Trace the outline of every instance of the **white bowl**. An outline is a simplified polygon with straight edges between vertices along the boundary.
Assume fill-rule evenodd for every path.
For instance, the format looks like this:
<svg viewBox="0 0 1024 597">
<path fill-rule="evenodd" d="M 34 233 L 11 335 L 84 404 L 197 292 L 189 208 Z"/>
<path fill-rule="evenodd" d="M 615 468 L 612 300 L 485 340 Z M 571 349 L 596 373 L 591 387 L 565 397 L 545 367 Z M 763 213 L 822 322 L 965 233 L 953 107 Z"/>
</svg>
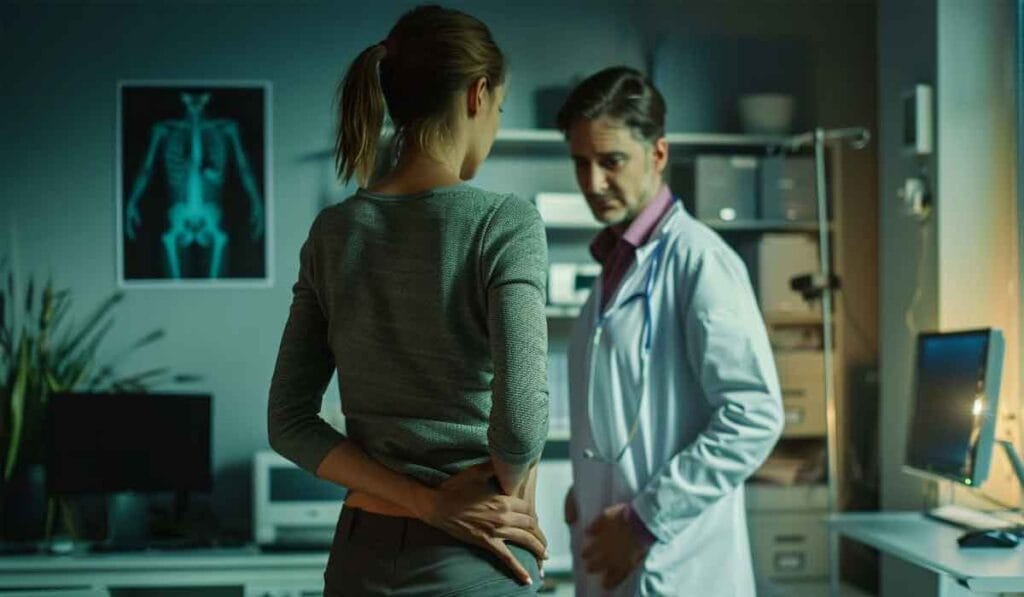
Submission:
<svg viewBox="0 0 1024 597">
<path fill-rule="evenodd" d="M 750 94 L 741 96 L 738 101 L 740 122 L 743 132 L 749 134 L 786 134 L 791 132 L 793 121 L 795 102 L 793 95 L 772 93 Z"/>
</svg>

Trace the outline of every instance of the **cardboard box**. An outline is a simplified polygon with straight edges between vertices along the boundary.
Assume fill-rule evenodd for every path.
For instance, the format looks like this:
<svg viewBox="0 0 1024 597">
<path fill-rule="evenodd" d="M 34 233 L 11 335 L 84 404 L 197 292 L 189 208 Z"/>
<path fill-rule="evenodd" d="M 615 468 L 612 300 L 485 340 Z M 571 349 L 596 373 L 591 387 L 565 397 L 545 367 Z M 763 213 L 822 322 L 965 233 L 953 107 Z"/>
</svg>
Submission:
<svg viewBox="0 0 1024 597">
<path fill-rule="evenodd" d="M 775 351 L 774 355 L 780 381 L 786 422 L 783 437 L 822 437 L 827 433 L 825 404 L 824 381 L 824 354 L 820 351 Z"/>
</svg>

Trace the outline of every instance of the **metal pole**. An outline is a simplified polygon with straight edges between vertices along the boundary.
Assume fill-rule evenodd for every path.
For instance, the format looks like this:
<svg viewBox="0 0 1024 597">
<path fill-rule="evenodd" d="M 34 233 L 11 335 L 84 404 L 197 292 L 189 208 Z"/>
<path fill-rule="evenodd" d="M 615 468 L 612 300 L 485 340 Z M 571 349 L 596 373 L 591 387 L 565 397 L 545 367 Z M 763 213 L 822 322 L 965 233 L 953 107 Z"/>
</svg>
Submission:
<svg viewBox="0 0 1024 597">
<path fill-rule="evenodd" d="M 803 146 L 810 145 L 817 143 L 818 132 L 822 130 L 825 142 L 843 140 L 848 140 L 854 149 L 863 149 L 869 142 L 871 137 L 867 129 L 860 127 L 848 127 L 850 128 L 831 129 L 827 130 L 817 129 L 812 133 L 804 133 L 791 137 L 789 144 L 792 149 L 797 149 Z"/>
<path fill-rule="evenodd" d="M 826 138 L 825 129 L 815 128 L 814 136 L 817 211 L 818 217 L 819 271 L 824 281 L 821 299 L 823 333 L 824 383 L 827 436 L 828 512 L 834 514 L 838 505 L 838 457 L 836 413 L 833 365 L 832 293 L 831 284 L 832 279 L 829 224 L 827 204 L 824 149 Z M 837 533 L 829 533 L 829 574 L 831 595 L 838 597 L 839 585 L 839 538 Z"/>
</svg>

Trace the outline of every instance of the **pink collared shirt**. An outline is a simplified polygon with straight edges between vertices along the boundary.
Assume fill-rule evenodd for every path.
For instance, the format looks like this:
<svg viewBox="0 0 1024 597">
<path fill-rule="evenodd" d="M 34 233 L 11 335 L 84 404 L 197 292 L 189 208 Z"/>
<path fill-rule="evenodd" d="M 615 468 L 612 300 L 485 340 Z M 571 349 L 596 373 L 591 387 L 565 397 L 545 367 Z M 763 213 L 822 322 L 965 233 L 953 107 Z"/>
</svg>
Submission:
<svg viewBox="0 0 1024 597">
<path fill-rule="evenodd" d="M 657 194 L 631 222 L 626 225 L 624 232 L 622 224 L 608 226 L 597 235 L 590 245 L 591 254 L 602 266 L 602 291 L 600 307 L 603 312 L 635 258 L 636 249 L 646 243 L 657 226 L 672 206 L 673 197 L 668 186 L 663 183 Z"/>
</svg>

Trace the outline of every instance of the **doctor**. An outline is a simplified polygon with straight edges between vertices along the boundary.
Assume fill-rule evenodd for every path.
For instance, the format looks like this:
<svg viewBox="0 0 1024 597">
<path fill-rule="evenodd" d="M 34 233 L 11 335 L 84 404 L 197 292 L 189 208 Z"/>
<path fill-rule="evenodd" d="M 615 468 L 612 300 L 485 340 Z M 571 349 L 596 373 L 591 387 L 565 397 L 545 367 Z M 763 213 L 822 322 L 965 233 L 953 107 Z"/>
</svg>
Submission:
<svg viewBox="0 0 1024 597">
<path fill-rule="evenodd" d="M 567 135 L 577 181 L 595 218 L 608 226 L 591 243 L 591 252 L 604 268 L 574 327 L 569 347 L 571 439 L 574 485 L 565 499 L 566 520 L 570 524 L 577 595 L 754 596 L 755 589 L 745 516 L 743 483 L 765 460 L 783 430 L 783 416 L 779 384 L 765 329 L 743 262 L 717 234 L 690 216 L 661 179 L 670 154 L 664 131 L 665 104 L 660 94 L 637 70 L 617 66 L 592 75 L 574 90 L 558 114 L 558 126 Z"/>
</svg>

